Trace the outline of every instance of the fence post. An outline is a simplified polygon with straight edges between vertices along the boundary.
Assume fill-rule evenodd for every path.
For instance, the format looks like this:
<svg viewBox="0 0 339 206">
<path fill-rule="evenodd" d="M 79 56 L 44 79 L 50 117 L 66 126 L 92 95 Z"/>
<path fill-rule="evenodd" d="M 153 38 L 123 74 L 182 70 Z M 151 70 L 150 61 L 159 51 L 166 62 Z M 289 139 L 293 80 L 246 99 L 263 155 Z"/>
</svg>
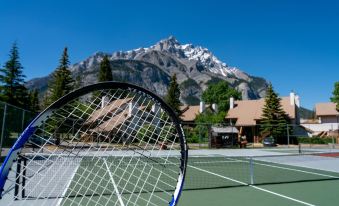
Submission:
<svg viewBox="0 0 339 206">
<path fill-rule="evenodd" d="M 3 116 L 2 127 L 1 135 L 0 144 L 0 158 L 2 154 L 2 149 L 4 137 L 5 121 L 6 121 L 7 105 L 8 104 L 5 104 Z"/>
<path fill-rule="evenodd" d="M 22 117 L 22 126 L 21 133 L 24 129 L 25 119 L 25 110 L 23 110 Z"/>
<path fill-rule="evenodd" d="M 290 125 L 286 124 L 287 132 L 287 146 L 289 149 L 289 144 L 290 140 L 289 135 L 289 126 Z"/>
<path fill-rule="evenodd" d="M 334 137 L 334 131 L 333 124 L 331 124 L 332 133 L 333 133 L 331 136 L 332 136 L 332 149 L 335 149 L 335 142 L 334 138 L 336 137 Z"/>
<path fill-rule="evenodd" d="M 199 148 L 202 148 L 202 138 L 201 131 L 201 127 L 198 123 L 199 133 Z"/>
</svg>

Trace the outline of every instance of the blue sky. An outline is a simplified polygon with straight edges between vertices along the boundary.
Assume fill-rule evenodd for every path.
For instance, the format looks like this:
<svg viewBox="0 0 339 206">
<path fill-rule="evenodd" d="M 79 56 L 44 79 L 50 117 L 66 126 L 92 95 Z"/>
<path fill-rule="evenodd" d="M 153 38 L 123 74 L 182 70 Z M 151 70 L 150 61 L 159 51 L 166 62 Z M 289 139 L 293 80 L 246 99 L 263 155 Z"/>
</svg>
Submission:
<svg viewBox="0 0 339 206">
<path fill-rule="evenodd" d="M 120 1 L 106 1 L 102 0 L 90 1 L 72 1 L 60 0 L 56 1 L 36 0 L 27 1 L 13 0 L 1 0 L 0 5 L 0 66 L 8 59 L 8 53 L 13 42 L 17 41 L 20 51 L 21 59 L 27 79 L 47 75 L 55 69 L 58 63 L 63 47 L 68 46 L 71 63 L 79 62 L 97 51 L 112 52 L 119 50 L 127 50 L 140 47 L 147 47 L 164 38 L 173 35 L 182 43 L 191 43 L 206 47 L 214 53 L 217 57 L 231 66 L 235 66 L 252 75 L 264 77 L 272 83 L 278 93 L 285 96 L 292 90 L 296 91 L 301 97 L 301 105 L 312 109 L 315 103 L 329 101 L 333 88 L 334 82 L 339 80 L 339 1 L 331 1 L 327 0 L 317 1 L 288 0 L 280 1 L 262 0 L 204 1 L 164 0 L 132 1 L 128 0 Z"/>
</svg>

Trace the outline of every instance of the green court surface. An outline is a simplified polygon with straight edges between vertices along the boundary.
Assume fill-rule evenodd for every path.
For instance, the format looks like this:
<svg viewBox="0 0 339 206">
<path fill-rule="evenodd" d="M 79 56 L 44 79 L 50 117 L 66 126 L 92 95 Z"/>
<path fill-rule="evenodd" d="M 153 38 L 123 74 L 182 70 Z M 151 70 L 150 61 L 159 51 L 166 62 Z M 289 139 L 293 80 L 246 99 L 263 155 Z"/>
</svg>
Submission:
<svg viewBox="0 0 339 206">
<path fill-rule="evenodd" d="M 225 206 L 227 205 L 234 206 L 299 206 L 305 205 L 312 206 L 310 205 L 325 206 L 334 206 L 339 204 L 339 180 L 327 180 L 323 181 L 304 182 L 280 184 L 264 185 L 258 187 L 258 189 L 249 186 L 228 188 L 188 191 L 184 191 L 180 200 L 179 206 L 188 206 L 192 205 L 197 206 Z"/>
<path fill-rule="evenodd" d="M 306 162 L 322 162 L 322 157 L 315 155 L 278 156 L 248 157 L 203 156 L 190 157 L 188 165 L 185 185 L 179 205 L 184 206 L 194 205 L 222 206 L 222 205 L 243 206 L 249 205 L 253 206 L 305 205 L 311 206 L 316 205 L 339 205 L 339 172 L 327 171 L 306 166 Z M 176 173 L 169 173 L 162 178 L 163 182 L 157 183 L 154 177 L 158 177 L 161 169 L 172 165 L 153 164 L 152 166 L 141 164 L 135 167 L 137 163 L 130 164 L 130 171 L 137 167 L 132 176 L 119 169 L 112 159 L 100 160 L 94 165 L 81 162 L 65 194 L 71 198 L 63 200 L 61 205 L 66 206 L 74 204 L 85 205 L 90 205 L 92 199 L 98 200 L 103 205 L 115 204 L 120 206 L 119 201 L 123 202 L 127 205 L 148 205 L 148 201 L 152 199 L 152 205 L 163 205 L 166 200 L 170 200 L 170 195 L 156 190 L 156 198 L 150 196 L 148 187 L 157 184 L 162 188 L 170 191 L 174 189 L 165 185 L 175 185 L 174 181 L 176 177 Z M 125 191 L 120 198 L 115 194 L 114 190 Z M 86 195 L 78 198 L 77 193 Z M 152 170 L 151 174 L 143 172 Z M 140 175 L 142 180 L 138 182 Z M 105 167 L 106 163 L 109 173 Z M 157 167 L 156 171 L 151 169 Z"/>
</svg>

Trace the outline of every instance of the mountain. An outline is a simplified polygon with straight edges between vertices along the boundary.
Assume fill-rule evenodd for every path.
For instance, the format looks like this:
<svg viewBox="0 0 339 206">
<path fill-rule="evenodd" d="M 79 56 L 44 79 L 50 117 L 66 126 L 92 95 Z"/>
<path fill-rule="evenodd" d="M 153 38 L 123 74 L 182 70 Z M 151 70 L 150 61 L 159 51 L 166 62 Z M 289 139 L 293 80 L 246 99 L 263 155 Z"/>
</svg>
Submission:
<svg viewBox="0 0 339 206">
<path fill-rule="evenodd" d="M 265 92 L 268 84 L 265 79 L 258 77 L 252 76 L 235 67 L 232 67 L 221 61 L 206 48 L 189 44 L 180 44 L 175 37 L 171 36 L 168 38 L 160 41 L 154 45 L 147 48 L 140 48 L 128 51 L 120 51 L 109 54 L 98 52 L 84 60 L 73 65 L 70 69 L 74 78 L 80 76 L 82 80 L 82 85 L 88 85 L 96 82 L 100 62 L 105 55 L 109 55 L 112 67 L 113 79 L 117 81 L 121 81 L 130 82 L 142 86 L 151 90 L 162 96 L 166 94 L 171 75 L 176 74 L 182 91 L 181 96 L 182 102 L 189 104 L 197 104 L 200 100 L 202 92 L 211 84 L 220 81 L 227 81 L 233 87 L 241 92 L 243 99 L 256 99 L 265 96 Z M 43 92 L 46 91 L 48 81 L 51 75 L 45 77 L 33 79 L 27 82 L 27 87 L 31 89 L 36 88 Z"/>
</svg>

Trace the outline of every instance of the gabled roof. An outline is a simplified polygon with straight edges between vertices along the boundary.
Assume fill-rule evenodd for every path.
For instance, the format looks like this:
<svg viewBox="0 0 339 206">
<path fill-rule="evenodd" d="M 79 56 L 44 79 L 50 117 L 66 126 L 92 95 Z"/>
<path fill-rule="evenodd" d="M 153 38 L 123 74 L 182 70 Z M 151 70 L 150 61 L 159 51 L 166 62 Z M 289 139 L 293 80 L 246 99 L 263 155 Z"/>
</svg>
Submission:
<svg viewBox="0 0 339 206">
<path fill-rule="evenodd" d="M 112 117 L 106 121 L 102 123 L 95 128 L 93 129 L 96 131 L 103 131 L 108 132 L 116 128 L 117 128 L 128 119 L 131 117 L 127 115 L 129 114 L 128 109 L 125 109 L 125 110 Z"/>
<path fill-rule="evenodd" d="M 138 114 L 138 112 L 142 112 L 142 111 L 147 108 L 144 106 L 139 106 L 135 112 L 130 116 L 129 115 L 129 111 L 127 107 L 122 111 L 113 116 L 106 121 L 103 122 L 95 128 L 93 129 L 96 131 L 105 132 L 109 132 L 115 129 L 119 129 L 120 125 L 123 124 L 129 124 L 131 120 L 129 119 L 133 119 L 133 116 L 135 119 L 135 115 L 141 115 L 143 114 Z M 136 119 L 138 119 L 137 117 Z"/>
<path fill-rule="evenodd" d="M 118 99 L 114 100 L 103 107 L 94 111 L 86 121 L 85 124 L 90 125 L 94 122 L 101 119 L 101 121 L 100 125 L 96 125 L 92 130 L 94 131 L 101 132 L 108 132 L 114 129 L 118 129 L 122 123 L 128 123 L 129 119 L 133 117 L 139 113 L 143 111 L 147 108 L 144 106 L 138 106 L 134 105 L 133 108 L 132 114 L 128 114 L 130 113 L 128 105 L 130 103 L 132 103 L 132 98 L 127 98 L 125 99 Z"/>
<path fill-rule="evenodd" d="M 236 125 L 239 126 L 251 126 L 256 125 L 256 121 L 261 119 L 263 113 L 262 111 L 265 104 L 265 100 L 266 99 L 263 98 L 256 100 L 245 100 L 235 101 L 235 106 L 234 108 L 229 110 L 227 116 L 226 114 L 226 119 L 236 119 Z M 283 109 L 286 113 L 291 119 L 295 119 L 296 115 L 296 107 L 295 105 L 291 105 L 290 101 L 290 97 L 282 97 L 281 100 L 281 104 Z"/>
<path fill-rule="evenodd" d="M 102 108 L 99 109 L 93 112 L 87 120 L 86 122 L 89 123 L 96 120 L 101 117 L 106 115 L 111 112 L 112 113 L 118 108 L 119 108 L 125 104 L 131 101 L 131 98 L 127 98 L 125 99 L 118 99 L 111 102 Z"/>
<path fill-rule="evenodd" d="M 338 116 L 339 114 L 339 113 L 336 109 L 336 104 L 331 102 L 326 102 L 328 103 L 320 103 L 316 104 L 315 108 L 316 116 Z"/>
<path fill-rule="evenodd" d="M 193 105 L 195 106 L 188 105 L 184 105 L 186 106 L 181 106 L 180 109 L 182 111 L 182 115 L 181 113 L 180 118 L 184 121 L 194 121 L 196 118 L 200 113 L 200 105 Z M 211 105 L 205 105 L 205 109 L 206 109 Z"/>
</svg>

